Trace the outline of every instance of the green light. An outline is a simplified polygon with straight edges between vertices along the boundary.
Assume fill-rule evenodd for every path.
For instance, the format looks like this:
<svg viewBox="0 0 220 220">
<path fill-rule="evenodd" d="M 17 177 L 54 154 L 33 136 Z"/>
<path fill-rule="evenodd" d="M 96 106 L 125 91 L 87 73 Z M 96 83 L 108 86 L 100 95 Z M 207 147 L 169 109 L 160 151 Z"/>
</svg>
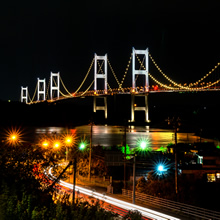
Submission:
<svg viewBox="0 0 220 220">
<path fill-rule="evenodd" d="M 218 149 L 220 149 L 220 146 L 219 145 L 215 147 Z"/>
<path fill-rule="evenodd" d="M 137 139 L 136 146 L 137 144 L 137 149 L 135 150 L 140 151 L 144 151 L 148 152 L 153 150 L 152 149 L 150 146 L 150 141 L 149 139 L 144 137 L 145 138 L 141 138 Z"/>
<path fill-rule="evenodd" d="M 143 140 L 140 144 L 140 146 L 144 151 L 146 149 L 147 145 L 148 144 L 144 141 Z"/>
<path fill-rule="evenodd" d="M 79 146 L 80 151 L 81 150 L 84 150 L 86 148 L 86 144 L 87 143 L 81 142 Z"/>
<path fill-rule="evenodd" d="M 80 150 L 84 150 L 86 146 L 85 143 L 80 143 L 79 148 Z"/>
</svg>

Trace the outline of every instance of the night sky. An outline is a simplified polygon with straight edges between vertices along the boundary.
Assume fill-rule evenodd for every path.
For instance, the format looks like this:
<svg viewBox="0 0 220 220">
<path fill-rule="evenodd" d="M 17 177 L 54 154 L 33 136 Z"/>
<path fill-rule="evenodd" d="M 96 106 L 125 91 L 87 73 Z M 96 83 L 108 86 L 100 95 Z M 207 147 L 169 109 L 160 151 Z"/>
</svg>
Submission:
<svg viewBox="0 0 220 220">
<path fill-rule="evenodd" d="M 19 100 L 21 86 L 28 86 L 32 97 L 37 81 L 37 77 L 49 79 L 50 71 L 57 72 L 59 71 L 64 82 L 70 92 L 74 92 L 82 81 L 90 65 L 95 53 L 102 55 L 108 52 L 108 57 L 120 81 L 121 80 L 133 47 L 137 49 L 144 49 L 148 47 L 151 54 L 165 73 L 178 82 L 189 82 L 194 81 L 202 77 L 220 61 L 220 4 L 218 0 L 201 1 L 196 0 L 186 1 L 180 0 L 176 1 L 172 0 L 129 0 L 125 1 L 115 0 L 108 1 L 104 0 L 96 1 L 64 1 L 51 0 L 41 1 L 21 1 L 13 0 L 1 2 L 0 13 L 0 70 L 1 74 L 0 87 L 0 100 Z M 109 69 L 109 82 L 112 88 L 117 86 L 112 74 Z M 127 82 L 127 86 L 131 86 L 131 74 Z M 87 83 L 89 85 L 93 77 L 93 71 Z M 150 72 L 153 71 L 152 63 L 150 63 Z"/>
</svg>

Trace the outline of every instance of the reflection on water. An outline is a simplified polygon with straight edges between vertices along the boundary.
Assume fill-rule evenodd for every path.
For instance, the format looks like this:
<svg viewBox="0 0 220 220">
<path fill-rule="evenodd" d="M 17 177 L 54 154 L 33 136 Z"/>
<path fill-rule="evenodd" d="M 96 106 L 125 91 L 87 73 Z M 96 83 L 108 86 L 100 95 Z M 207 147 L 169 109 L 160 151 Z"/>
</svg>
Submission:
<svg viewBox="0 0 220 220">
<path fill-rule="evenodd" d="M 173 130 L 163 129 L 149 128 L 149 126 L 143 126 L 145 127 L 137 126 L 130 126 L 126 131 L 126 140 L 127 144 L 131 147 L 135 147 L 138 139 L 143 138 L 148 138 L 154 150 L 162 146 L 166 146 L 170 143 L 174 143 L 174 135 Z M 95 125 L 93 128 L 93 145 L 112 146 L 121 145 L 123 141 L 125 131 L 124 127 L 116 126 Z M 200 137 L 194 135 L 194 133 L 177 133 L 177 139 L 178 143 L 192 143 L 200 141 Z M 66 132 L 66 128 L 58 127 L 46 127 L 42 128 L 35 128 L 35 134 L 40 135 L 45 134 L 49 134 L 53 133 L 60 134 Z M 89 140 L 90 136 L 91 127 L 88 125 L 84 125 L 86 126 L 81 126 L 75 127 L 79 136 L 85 135 Z M 216 141 L 209 139 L 203 139 L 202 137 L 201 141 L 203 142 L 207 141 L 208 142 L 213 142 L 217 145 Z"/>
</svg>

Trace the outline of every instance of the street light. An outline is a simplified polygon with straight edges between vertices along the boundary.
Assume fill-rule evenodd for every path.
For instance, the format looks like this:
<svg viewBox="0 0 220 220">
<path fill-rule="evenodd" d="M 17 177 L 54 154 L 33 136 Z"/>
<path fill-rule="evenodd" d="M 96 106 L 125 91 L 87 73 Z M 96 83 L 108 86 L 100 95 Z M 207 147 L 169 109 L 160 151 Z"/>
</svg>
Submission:
<svg viewBox="0 0 220 220">
<path fill-rule="evenodd" d="M 57 140 L 56 142 L 55 140 L 53 147 L 54 145 L 54 148 L 58 149 L 60 146 L 61 145 L 59 140 Z"/>
<path fill-rule="evenodd" d="M 143 152 L 147 152 L 152 151 L 152 149 L 150 145 L 151 145 L 151 142 L 148 137 L 140 137 L 142 138 L 138 138 L 136 141 L 136 146 L 137 146 L 135 150 L 136 151 Z"/>
<path fill-rule="evenodd" d="M 48 147 L 49 146 L 49 142 L 45 140 L 45 141 L 42 142 L 42 146 L 44 147 Z"/>
<path fill-rule="evenodd" d="M 135 192 L 136 178 L 136 156 L 138 155 L 134 154 L 127 154 L 127 156 L 133 156 L 133 202 L 132 200 L 133 204 L 135 204 Z"/>
<path fill-rule="evenodd" d="M 22 134 L 22 130 L 18 128 L 17 130 L 17 128 L 13 128 L 9 130 L 6 130 L 6 140 L 7 144 L 12 145 L 16 145 L 20 143 L 21 141 Z"/>
<path fill-rule="evenodd" d="M 80 150 L 84 150 L 85 149 L 87 145 L 86 142 L 80 142 L 79 147 Z"/>
<path fill-rule="evenodd" d="M 71 146 L 73 142 L 73 140 L 71 136 L 66 136 L 64 142 L 66 146 L 66 163 L 68 160 L 68 146 Z"/>
<path fill-rule="evenodd" d="M 157 171 L 158 170 L 159 172 L 163 172 L 164 170 L 164 169 L 163 165 L 158 165 Z"/>
<path fill-rule="evenodd" d="M 169 119 L 167 119 L 168 123 L 168 125 L 172 124 L 174 129 L 175 145 L 174 154 L 175 152 L 175 191 L 177 199 L 178 199 L 178 165 L 177 150 L 177 130 L 180 125 L 181 125 L 180 120 L 180 119 L 178 116 L 177 118 L 173 117 L 172 119 L 167 118 Z"/>
</svg>

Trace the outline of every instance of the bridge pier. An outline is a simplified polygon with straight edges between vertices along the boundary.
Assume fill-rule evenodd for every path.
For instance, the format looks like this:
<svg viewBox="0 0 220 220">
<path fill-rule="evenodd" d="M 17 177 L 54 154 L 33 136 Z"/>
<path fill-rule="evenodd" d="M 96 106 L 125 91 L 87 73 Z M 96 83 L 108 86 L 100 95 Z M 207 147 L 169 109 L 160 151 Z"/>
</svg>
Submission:
<svg viewBox="0 0 220 220">
<path fill-rule="evenodd" d="M 148 55 L 149 57 L 148 48 L 145 50 L 135 50 L 134 46 L 132 49 L 132 88 L 133 94 L 131 94 L 131 122 L 135 122 L 135 111 L 144 111 L 145 113 L 145 122 L 149 122 L 148 109 L 148 104 L 149 84 L 149 78 L 148 76 L 149 70 Z M 144 85 L 143 86 L 145 94 L 135 94 L 136 86 L 136 82 L 138 75 L 141 75 L 145 77 Z M 144 56 L 145 61 L 145 65 L 142 64 L 144 60 L 143 60 L 139 69 L 136 69 L 135 58 L 139 54 Z M 144 96 L 144 106 L 137 106 L 135 102 L 135 96 Z M 139 62 L 141 62 L 140 59 Z"/>
<path fill-rule="evenodd" d="M 27 104 L 28 102 L 28 87 L 21 87 L 21 102 L 23 102 Z"/>
<path fill-rule="evenodd" d="M 107 119 L 107 96 L 102 97 L 104 96 L 94 96 L 93 103 L 93 111 L 95 114 L 97 110 L 103 110 L 105 114 L 105 119 Z M 104 106 L 98 106 L 97 103 L 97 98 L 102 99 L 104 99 Z"/>
<path fill-rule="evenodd" d="M 135 111 L 144 111 L 145 113 L 145 122 L 149 122 L 149 116 L 148 101 L 148 93 L 144 94 L 140 94 L 138 95 L 132 94 L 131 97 L 131 122 L 135 122 Z M 136 96 L 140 96 L 144 98 L 144 104 L 145 102 L 144 106 L 137 106 L 137 104 L 135 102 L 135 98 Z"/>
</svg>

